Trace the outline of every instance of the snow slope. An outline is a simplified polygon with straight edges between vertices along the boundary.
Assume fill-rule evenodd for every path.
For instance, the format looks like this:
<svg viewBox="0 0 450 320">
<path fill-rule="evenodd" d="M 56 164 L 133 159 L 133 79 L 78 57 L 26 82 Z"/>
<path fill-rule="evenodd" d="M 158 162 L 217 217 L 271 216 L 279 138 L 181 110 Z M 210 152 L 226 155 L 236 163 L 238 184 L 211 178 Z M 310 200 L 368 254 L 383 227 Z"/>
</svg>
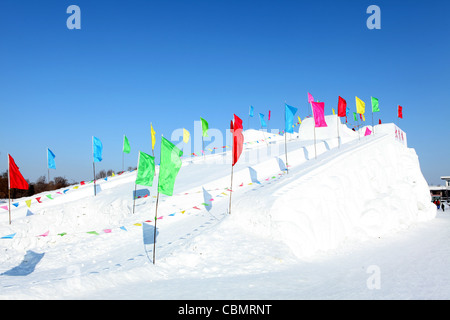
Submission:
<svg viewBox="0 0 450 320">
<path fill-rule="evenodd" d="M 370 298 L 381 298 L 366 287 L 367 272 L 352 278 L 354 259 L 367 257 L 365 250 L 389 253 L 396 237 L 412 238 L 426 221 L 435 221 L 436 209 L 433 205 L 415 151 L 406 147 L 406 133 L 403 140 L 396 134 L 396 125 L 388 124 L 375 127 L 376 135 L 364 137 L 342 126 L 341 147 L 337 147 L 337 133 L 331 128 L 316 135 L 316 147 L 311 139 L 312 122 L 305 119 L 299 130 L 299 137 L 290 136 L 285 147 L 284 137 L 253 130 L 244 132 L 246 144 L 240 160 L 234 169 L 233 192 L 230 191 L 230 152 L 186 159 L 177 178 L 174 197 L 161 196 L 157 216 L 156 265 L 152 260 L 155 210 L 155 187 L 137 187 L 134 214 L 133 205 L 135 171 L 98 182 L 98 195 L 93 197 L 93 183 L 55 192 L 50 200 L 46 194 L 41 195 L 41 204 L 33 200 L 30 208 L 23 204 L 26 199 L 18 199 L 19 206 L 13 209 L 13 222 L 9 226 L 6 211 L 0 214 L 0 237 L 15 234 L 12 239 L 0 239 L 0 299 L 106 298 L 113 299 L 222 299 L 237 298 L 254 299 L 269 298 L 292 299 L 311 297 L 349 298 L 354 296 L 356 287 Z M 338 261 L 346 261 L 336 277 L 349 279 L 342 284 L 342 292 L 332 292 L 325 288 L 335 288 L 337 279 L 325 273 L 331 271 L 320 263 L 325 260 L 335 266 Z M 390 290 L 383 295 L 395 298 L 407 298 L 412 295 Z M 446 287 L 432 291 L 439 294 L 450 292 Z M 230 192 L 232 197 L 231 215 L 228 211 Z M 330 127 L 333 118 L 326 117 Z M 304 276 L 298 276 L 298 270 L 303 270 Z M 355 257 L 348 250 L 357 252 Z M 277 297 L 269 293 L 277 291 Z M 450 223 L 444 219 L 443 226 Z"/>
</svg>

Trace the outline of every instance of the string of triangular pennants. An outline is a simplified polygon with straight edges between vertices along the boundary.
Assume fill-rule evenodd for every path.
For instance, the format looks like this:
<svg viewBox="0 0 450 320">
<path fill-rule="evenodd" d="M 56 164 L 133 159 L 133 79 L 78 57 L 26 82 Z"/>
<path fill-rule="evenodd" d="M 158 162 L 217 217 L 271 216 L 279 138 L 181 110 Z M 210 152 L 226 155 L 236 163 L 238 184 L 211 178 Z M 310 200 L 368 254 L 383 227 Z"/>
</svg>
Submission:
<svg viewBox="0 0 450 320">
<path fill-rule="evenodd" d="M 42 204 L 46 197 L 50 200 L 55 200 L 55 198 L 54 197 L 63 195 L 67 194 L 67 192 L 72 190 L 76 190 L 85 185 L 91 184 L 95 181 L 93 180 L 90 181 L 82 181 L 77 185 L 74 186 L 70 188 L 65 189 L 61 192 L 62 191 L 58 191 L 54 193 L 46 194 L 44 198 L 44 196 L 36 197 L 24 201 L 15 202 L 11 204 L 13 206 L 17 208 L 23 202 L 24 202 L 27 207 L 30 208 L 32 203 L 33 203 L 33 199 L 37 201 L 33 204 Z M 116 176 L 119 176 L 126 172 L 126 171 L 116 174 L 112 173 L 112 176 L 94 180 L 96 181 L 103 180 L 108 181 L 108 177 L 109 178 Z M 8 211 L 9 207 L 6 205 L 2 205 L 4 206 L 0 206 L 0 209 L 4 209 L 4 210 Z M 132 172 L 135 170 L 130 170 L 132 171 L 128 171 L 128 172 Z"/>
<path fill-rule="evenodd" d="M 92 230 L 80 232 L 76 232 L 72 233 L 62 232 L 51 235 L 49 230 L 39 235 L 33 236 L 33 238 L 44 238 L 50 236 L 54 236 L 61 237 L 69 235 L 79 235 L 84 234 L 99 235 L 112 233 L 114 230 L 121 231 L 126 231 L 133 227 L 141 227 L 145 223 L 150 223 L 154 220 L 146 220 L 131 224 L 127 226 L 123 226 L 117 227 L 107 228 L 99 230 Z M 173 217 L 177 214 L 184 214 L 190 210 L 197 210 L 201 211 L 204 207 L 210 206 L 208 203 L 204 202 L 196 205 L 191 208 L 177 211 L 170 214 L 157 217 L 158 220 L 169 217 Z M 227 187 L 222 189 L 218 188 L 211 190 L 204 190 L 207 191 L 216 191 L 225 190 L 210 199 L 209 198 L 209 202 L 213 201 L 217 198 L 228 196 L 227 192 L 234 192 L 231 190 Z M 29 237 L 17 237 L 17 233 L 13 233 L 0 237 L 0 239 L 15 239 L 31 238 Z M 278 173 L 278 178 L 275 174 L 263 180 L 266 182 L 275 179 L 282 177 L 282 173 Z M 194 193 L 199 193 L 204 192 L 200 190 L 195 192 L 187 193 L 189 192 L 173 195 L 175 196 L 186 195 L 190 195 Z M 245 185 L 243 181 L 238 187 L 244 187 Z M 135 198 L 146 198 L 149 196 L 141 196 Z M 246 185 L 253 185 L 255 183 L 251 182 Z M 153 195 L 152 198 L 156 198 Z"/>
<path fill-rule="evenodd" d="M 261 142 L 265 142 L 267 140 L 272 139 L 272 137 L 267 137 L 266 139 L 262 139 L 253 141 L 245 142 L 243 143 L 244 145 L 261 143 Z M 221 147 L 207 148 L 206 149 L 211 152 L 214 150 L 221 149 L 231 148 L 231 146 L 226 145 Z M 277 132 L 278 135 L 282 135 L 284 134 L 284 130 Z M 300 121 L 296 123 L 294 123 L 293 127 L 298 125 L 302 123 Z M 189 155 L 193 156 L 200 156 L 194 152 Z M 206 150 L 201 150 L 201 153 L 204 154 Z M 308 118 L 312 116 L 310 115 L 306 117 L 304 118 Z"/>
</svg>

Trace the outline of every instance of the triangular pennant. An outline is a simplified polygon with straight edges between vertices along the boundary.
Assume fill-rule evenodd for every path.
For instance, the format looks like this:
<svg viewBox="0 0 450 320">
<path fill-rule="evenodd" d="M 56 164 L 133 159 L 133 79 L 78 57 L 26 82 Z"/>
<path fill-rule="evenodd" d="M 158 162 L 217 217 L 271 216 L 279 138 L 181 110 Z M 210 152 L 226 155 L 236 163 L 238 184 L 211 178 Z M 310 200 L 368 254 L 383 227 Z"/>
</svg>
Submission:
<svg viewBox="0 0 450 320">
<path fill-rule="evenodd" d="M 13 239 L 16 234 L 17 233 L 15 233 L 5 236 L 1 237 L 0 239 Z"/>
<path fill-rule="evenodd" d="M 49 235 L 49 231 L 46 231 L 46 232 L 40 235 L 37 236 L 39 237 L 47 237 Z"/>
</svg>

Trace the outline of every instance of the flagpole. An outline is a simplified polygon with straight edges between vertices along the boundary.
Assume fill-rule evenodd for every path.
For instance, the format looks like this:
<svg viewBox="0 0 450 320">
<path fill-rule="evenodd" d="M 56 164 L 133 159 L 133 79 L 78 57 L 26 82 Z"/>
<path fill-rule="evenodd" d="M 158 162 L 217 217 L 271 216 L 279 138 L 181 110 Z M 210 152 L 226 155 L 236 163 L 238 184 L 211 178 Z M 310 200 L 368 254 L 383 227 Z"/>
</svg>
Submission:
<svg viewBox="0 0 450 320">
<path fill-rule="evenodd" d="M 133 215 L 135 212 L 135 207 L 136 193 L 136 188 L 137 186 L 135 182 L 134 194 L 133 209 Z"/>
<path fill-rule="evenodd" d="M 359 118 L 357 118 L 357 126 L 359 139 L 360 141 L 360 131 Z"/>
<path fill-rule="evenodd" d="M 49 166 L 48 168 L 48 147 L 47 149 L 47 160 L 48 174 L 48 183 L 50 183 Z"/>
<path fill-rule="evenodd" d="M 232 164 L 231 169 L 231 181 L 230 190 L 229 207 L 229 214 L 231 214 L 231 202 L 232 196 L 233 180 L 233 171 L 234 167 Z M 233 158 L 232 161 L 233 163 Z"/>
<path fill-rule="evenodd" d="M 122 173 L 124 170 L 124 149 L 123 147 L 122 154 Z M 123 141 L 123 145 L 125 140 L 125 136 L 124 134 Z M 124 145 L 123 146 L 124 148 Z"/>
<path fill-rule="evenodd" d="M 288 175 L 288 164 L 287 147 L 287 140 L 286 123 L 286 99 L 285 102 L 285 130 L 284 134 L 285 138 L 285 150 L 286 166 L 286 172 Z"/>
<path fill-rule="evenodd" d="M 136 188 L 137 184 L 135 183 L 134 193 L 133 198 L 134 198 L 133 201 L 133 215 L 135 212 L 135 208 L 136 192 Z M 139 172 L 139 168 L 140 156 L 141 152 L 139 152 L 138 161 L 138 163 L 137 166 Z M 138 172 L 137 173 L 138 175 Z"/>
<path fill-rule="evenodd" d="M 374 126 L 373 113 L 373 108 L 372 110 L 372 131 L 374 131 Z"/>
<path fill-rule="evenodd" d="M 95 161 L 93 162 L 93 166 L 94 182 L 94 196 L 96 196 L 96 185 L 95 170 Z"/>
<path fill-rule="evenodd" d="M 205 160 L 205 156 L 204 143 L 204 138 L 202 133 L 202 149 L 203 157 Z"/>
<path fill-rule="evenodd" d="M 230 130 L 232 143 L 231 144 L 232 148 L 231 153 L 231 177 L 230 188 L 229 207 L 229 214 L 231 214 L 231 201 L 232 197 L 233 179 L 233 173 L 234 165 L 233 167 L 234 153 L 234 124 L 233 126 L 233 131 Z"/>
<path fill-rule="evenodd" d="M 316 128 L 315 121 L 314 110 L 312 106 L 312 103 L 310 103 L 311 107 L 314 120 L 314 139 L 315 155 L 315 159 L 317 159 L 317 155 L 316 140 Z"/>
<path fill-rule="evenodd" d="M 94 182 L 94 196 L 96 196 L 96 186 L 95 169 L 95 165 L 94 148 L 94 144 L 93 140 L 94 136 L 92 136 L 92 151 L 94 159 L 93 160 L 93 166 Z"/>
<path fill-rule="evenodd" d="M 338 148 L 340 148 L 340 142 L 339 127 L 339 116 L 337 115 L 336 114 L 337 118 L 337 126 L 338 140 Z"/>
<path fill-rule="evenodd" d="M 11 224 L 11 204 L 10 187 L 10 163 L 9 159 L 10 157 L 8 153 L 8 186 L 9 202 L 9 207 L 8 205 L 9 211 L 9 224 Z"/>
<path fill-rule="evenodd" d="M 159 195 L 159 189 L 157 193 L 156 208 L 155 213 L 154 230 L 154 238 L 153 255 L 153 264 L 155 264 L 155 256 L 156 244 L 156 240 L 157 222 L 157 213 L 158 209 Z M 159 185 L 159 180 L 158 183 Z"/>
</svg>

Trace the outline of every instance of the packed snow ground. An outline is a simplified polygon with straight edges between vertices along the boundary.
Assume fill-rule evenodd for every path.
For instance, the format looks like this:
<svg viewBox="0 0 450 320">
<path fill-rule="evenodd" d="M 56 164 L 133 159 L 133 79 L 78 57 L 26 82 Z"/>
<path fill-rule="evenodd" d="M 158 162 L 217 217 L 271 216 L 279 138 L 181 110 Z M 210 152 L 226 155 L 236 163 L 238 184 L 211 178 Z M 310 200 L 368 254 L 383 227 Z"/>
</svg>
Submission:
<svg viewBox="0 0 450 320">
<path fill-rule="evenodd" d="M 24 203 L 25 199 L 18 199 L 19 206 L 13 209 L 13 221 L 9 226 L 7 210 L 0 214 L 0 237 L 15 234 L 12 239 L 0 239 L 0 298 L 5 299 L 450 299 L 450 268 L 450 212 L 438 213 L 433 205 L 414 150 L 406 147 L 406 135 L 402 138 L 394 124 L 375 126 L 376 135 L 364 136 L 365 128 L 357 133 L 340 124 L 341 145 L 338 149 L 336 117 L 327 116 L 328 129 L 316 128 L 317 146 L 311 139 L 313 131 L 312 119 L 304 120 L 298 134 L 288 136 L 287 174 L 284 137 L 252 130 L 244 132 L 246 147 L 234 171 L 231 214 L 228 214 L 230 179 L 230 153 L 185 159 L 177 179 L 174 197 L 161 196 L 157 216 L 156 264 L 152 263 L 156 188 L 138 186 L 134 212 L 133 203 L 135 171 L 98 182 L 98 195 L 93 197 L 93 183 L 53 193 L 51 200 L 43 193 L 39 204 L 34 199 L 29 209 Z"/>
</svg>

